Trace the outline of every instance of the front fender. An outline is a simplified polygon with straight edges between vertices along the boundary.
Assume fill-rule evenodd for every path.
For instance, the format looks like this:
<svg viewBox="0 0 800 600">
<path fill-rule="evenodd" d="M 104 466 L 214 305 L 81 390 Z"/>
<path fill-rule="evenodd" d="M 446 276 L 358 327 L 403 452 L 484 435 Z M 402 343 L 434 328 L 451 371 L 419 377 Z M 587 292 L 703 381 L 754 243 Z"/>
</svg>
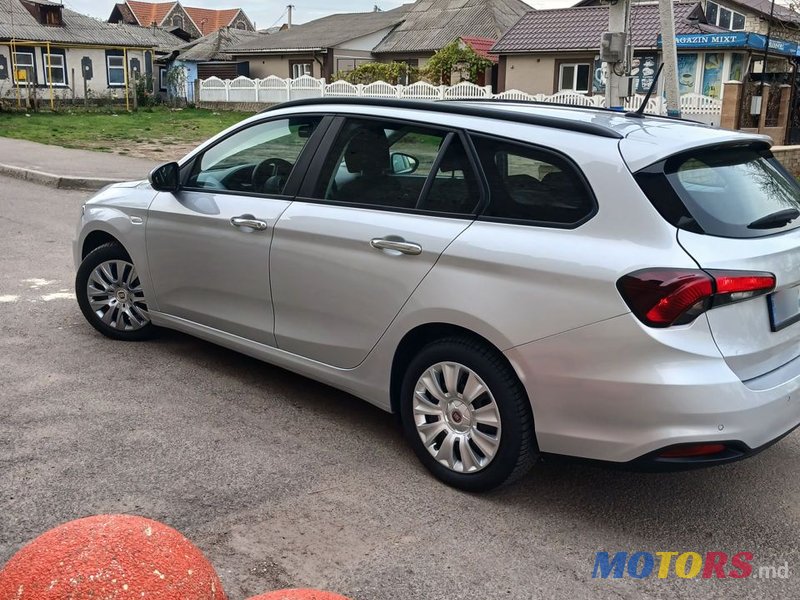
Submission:
<svg viewBox="0 0 800 600">
<path fill-rule="evenodd" d="M 101 232 L 116 239 L 125 249 L 131 257 L 136 267 L 151 309 L 159 310 L 153 302 L 154 296 L 147 260 L 145 237 L 148 209 L 157 193 L 149 185 L 143 184 L 134 186 L 122 184 L 118 186 L 112 186 L 102 191 L 83 206 L 80 221 L 75 238 L 73 250 L 76 269 L 81 265 L 86 240 L 91 234 Z"/>
</svg>

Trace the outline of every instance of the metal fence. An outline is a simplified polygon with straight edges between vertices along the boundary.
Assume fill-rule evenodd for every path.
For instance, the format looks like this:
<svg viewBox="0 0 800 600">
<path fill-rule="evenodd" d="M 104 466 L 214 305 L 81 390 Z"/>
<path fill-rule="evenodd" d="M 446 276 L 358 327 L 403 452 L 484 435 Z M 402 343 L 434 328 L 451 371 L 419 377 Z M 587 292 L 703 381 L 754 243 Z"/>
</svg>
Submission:
<svg viewBox="0 0 800 600">
<path fill-rule="evenodd" d="M 493 94 L 491 86 L 480 86 L 465 81 L 452 86 L 437 86 L 424 82 L 418 82 L 407 86 L 390 84 L 381 81 L 366 85 L 338 81 L 327 84 L 325 80 L 306 76 L 295 79 L 284 79 L 274 75 L 263 79 L 251 79 L 243 76 L 233 80 L 224 80 L 214 77 L 200 81 L 200 102 L 258 103 L 273 104 L 300 99 L 326 97 L 357 98 L 393 98 L 415 100 L 477 99 L 487 98 L 554 103 L 582 106 L 605 107 L 605 97 L 601 95 L 588 95 L 565 91 L 550 95 L 540 94 L 533 95 L 517 90 L 510 90 L 500 94 Z M 722 107 L 722 100 L 698 94 L 686 94 L 681 97 L 681 111 L 686 116 L 703 117 L 717 124 Z M 661 97 L 653 97 L 649 101 L 645 112 L 653 114 L 666 114 L 666 106 Z M 626 110 L 637 110 L 644 99 L 644 95 L 637 95 L 628 99 L 625 105 Z"/>
</svg>

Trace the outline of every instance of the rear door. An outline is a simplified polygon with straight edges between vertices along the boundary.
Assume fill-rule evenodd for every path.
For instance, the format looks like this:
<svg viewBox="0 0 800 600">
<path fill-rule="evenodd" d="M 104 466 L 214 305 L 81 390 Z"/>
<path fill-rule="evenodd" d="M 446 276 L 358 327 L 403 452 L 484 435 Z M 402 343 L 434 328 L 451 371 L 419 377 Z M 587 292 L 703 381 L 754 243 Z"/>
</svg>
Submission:
<svg viewBox="0 0 800 600">
<path fill-rule="evenodd" d="M 271 272 L 277 343 L 281 349 L 341 368 L 353 368 L 363 361 L 448 245 L 470 225 L 484 197 L 462 134 L 450 130 L 384 119 L 341 118 L 330 129 L 315 158 L 304 188 L 276 225 L 271 253 Z"/>
<path fill-rule="evenodd" d="M 782 366 L 800 355 L 800 187 L 764 146 L 737 146 L 694 151 L 670 159 L 661 165 L 665 178 L 664 195 L 674 194 L 674 198 L 662 197 L 660 211 L 671 202 L 680 206 L 678 238 L 680 244 L 703 269 L 742 270 L 773 273 L 776 278 L 776 291 L 771 295 L 716 308 L 706 313 L 716 342 L 732 370 L 743 380 L 755 378 Z"/>
</svg>

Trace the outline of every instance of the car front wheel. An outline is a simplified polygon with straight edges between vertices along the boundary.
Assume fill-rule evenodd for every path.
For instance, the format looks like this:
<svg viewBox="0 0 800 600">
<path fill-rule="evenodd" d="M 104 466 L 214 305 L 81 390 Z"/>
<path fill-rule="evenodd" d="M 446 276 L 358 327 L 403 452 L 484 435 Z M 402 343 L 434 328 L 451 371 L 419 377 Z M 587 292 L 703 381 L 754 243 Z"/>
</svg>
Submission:
<svg viewBox="0 0 800 600">
<path fill-rule="evenodd" d="M 525 390 L 511 367 L 498 351 L 479 341 L 466 337 L 454 337 L 429 344 L 411 361 L 402 385 L 401 418 L 406 436 L 421 461 L 435 476 L 450 485 L 468 491 L 485 491 L 513 481 L 524 475 L 537 460 L 538 454 L 531 411 Z"/>
<path fill-rule="evenodd" d="M 154 328 L 149 317 L 145 295 L 136 268 L 124 248 L 115 243 L 107 243 L 90 252 L 83 261 L 76 276 L 76 294 L 81 311 L 90 324 L 103 335 L 116 340 L 133 341 L 148 339 L 154 334 Z"/>
</svg>

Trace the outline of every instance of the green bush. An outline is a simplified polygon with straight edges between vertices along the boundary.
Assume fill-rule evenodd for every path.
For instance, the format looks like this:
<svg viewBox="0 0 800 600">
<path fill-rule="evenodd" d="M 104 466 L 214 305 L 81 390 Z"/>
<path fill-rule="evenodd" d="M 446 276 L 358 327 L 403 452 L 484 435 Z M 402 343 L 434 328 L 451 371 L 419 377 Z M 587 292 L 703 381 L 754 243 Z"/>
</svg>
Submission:
<svg viewBox="0 0 800 600">
<path fill-rule="evenodd" d="M 425 79 L 435 85 L 449 85 L 452 80 L 452 75 L 455 73 L 459 75 L 461 81 L 477 82 L 479 74 L 494 66 L 492 61 L 479 55 L 468 45 L 463 43 L 459 40 L 455 40 L 437 52 L 426 64 L 421 74 Z"/>
<path fill-rule="evenodd" d="M 396 86 L 400 81 L 413 83 L 419 80 L 419 71 L 417 68 L 401 62 L 393 62 L 391 63 L 368 63 L 361 65 L 354 70 L 347 72 L 339 72 L 334 76 L 334 80 L 341 80 L 346 81 L 352 84 L 362 84 L 367 85 L 378 81 L 382 81 Z"/>
<path fill-rule="evenodd" d="M 135 83 L 135 91 L 137 99 L 138 107 L 145 108 L 155 106 L 161 103 L 161 99 L 159 95 L 153 93 L 153 75 L 140 76 Z"/>
</svg>

